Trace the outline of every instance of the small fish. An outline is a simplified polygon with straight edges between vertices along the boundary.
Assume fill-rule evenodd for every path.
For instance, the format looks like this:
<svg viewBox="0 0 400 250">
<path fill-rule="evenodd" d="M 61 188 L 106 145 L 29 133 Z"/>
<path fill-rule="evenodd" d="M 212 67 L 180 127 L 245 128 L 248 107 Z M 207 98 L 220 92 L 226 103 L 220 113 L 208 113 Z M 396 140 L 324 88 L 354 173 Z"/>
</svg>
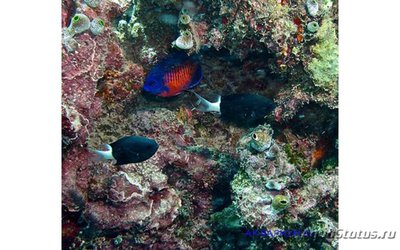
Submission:
<svg viewBox="0 0 400 250">
<path fill-rule="evenodd" d="M 171 97 L 180 94 L 182 91 L 190 89 L 199 84 L 203 76 L 203 72 L 199 60 L 194 56 L 189 56 L 183 52 L 176 52 L 171 54 L 162 60 L 152 68 L 145 81 L 143 90 L 152 94 L 163 97 Z"/>
<path fill-rule="evenodd" d="M 214 112 L 220 114 L 221 119 L 228 122 L 231 122 L 239 126 L 247 127 L 251 127 L 256 126 L 262 124 L 266 121 L 266 117 L 275 109 L 275 105 L 273 101 L 263 96 L 255 94 L 235 94 L 224 96 L 219 96 L 217 102 L 210 102 L 196 93 L 192 91 L 198 99 L 196 109 L 203 112 Z"/>
<path fill-rule="evenodd" d="M 140 136 L 126 136 L 110 144 L 106 144 L 105 146 L 107 149 L 106 151 L 96 150 L 89 150 L 97 155 L 100 160 L 112 160 L 116 161 L 116 165 L 121 165 L 125 164 L 142 162 L 148 159 L 154 155 L 158 149 L 159 146 L 155 140 Z"/>
</svg>

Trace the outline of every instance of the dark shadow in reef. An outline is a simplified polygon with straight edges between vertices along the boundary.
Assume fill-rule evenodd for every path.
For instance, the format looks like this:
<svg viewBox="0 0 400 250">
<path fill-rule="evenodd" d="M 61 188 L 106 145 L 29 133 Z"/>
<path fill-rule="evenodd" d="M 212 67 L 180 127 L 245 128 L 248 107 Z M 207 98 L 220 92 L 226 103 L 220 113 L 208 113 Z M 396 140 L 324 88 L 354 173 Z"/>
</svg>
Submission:
<svg viewBox="0 0 400 250">
<path fill-rule="evenodd" d="M 142 90 L 142 93 L 127 101 L 124 107 L 123 114 L 127 115 L 135 112 L 139 110 L 151 110 L 165 108 L 171 110 L 176 110 L 183 106 L 186 107 L 192 107 L 192 97 L 190 93 L 185 91 L 179 95 L 172 97 L 164 98 L 166 97 L 159 97 L 146 92 Z"/>
<path fill-rule="evenodd" d="M 212 191 L 212 198 L 213 212 L 217 212 L 222 210 L 232 204 L 231 195 L 231 189 L 230 184 L 233 179 L 239 168 L 239 163 L 236 158 L 229 154 L 203 147 L 186 147 L 184 150 L 200 155 L 205 158 L 213 160 L 217 162 L 216 170 L 217 172 L 217 179 Z"/>
<path fill-rule="evenodd" d="M 274 58 L 274 55 L 266 52 L 267 51 L 259 52 L 250 52 L 244 59 L 240 59 L 236 54 L 231 54 L 229 50 L 225 48 L 222 48 L 218 50 L 212 47 L 209 48 L 205 47 L 200 50 L 200 54 L 203 56 L 228 61 L 233 64 L 231 65 L 238 66 L 243 65 L 244 62 L 249 61 L 257 60 L 261 60 L 265 61 L 270 58 Z"/>
<path fill-rule="evenodd" d="M 319 137 L 316 148 L 324 151 L 322 158 L 318 160 L 314 167 L 320 168 L 326 160 L 334 161 L 338 161 L 338 147 L 337 143 L 338 135 L 338 109 L 331 109 L 313 102 L 311 102 L 300 109 L 292 119 L 282 124 L 276 123 L 272 123 L 275 130 L 275 135 L 282 135 L 282 131 L 287 128 L 291 130 L 293 133 L 302 137 L 308 137 L 312 135 Z"/>
<path fill-rule="evenodd" d="M 112 242 L 116 247 L 117 245 L 114 240 L 118 237 L 123 236 L 124 240 L 128 241 L 130 246 L 140 246 L 140 242 L 135 238 L 135 233 L 143 231 L 143 227 L 137 226 L 133 226 L 129 229 L 121 229 L 117 228 L 111 229 L 102 229 L 90 224 L 90 218 L 84 218 L 82 211 L 74 212 L 69 212 L 67 208 L 63 206 L 62 209 L 62 249 L 74 249 L 74 245 L 78 244 L 82 246 L 78 249 L 98 249 L 95 242 L 96 238 L 104 237 L 104 241 L 108 241 Z"/>
<path fill-rule="evenodd" d="M 297 113 L 287 124 L 294 132 L 300 135 L 305 136 L 312 134 L 319 136 L 328 136 L 337 137 L 338 133 L 338 109 L 330 109 L 326 107 L 321 106 L 313 102 L 311 102 L 300 109 Z"/>
</svg>

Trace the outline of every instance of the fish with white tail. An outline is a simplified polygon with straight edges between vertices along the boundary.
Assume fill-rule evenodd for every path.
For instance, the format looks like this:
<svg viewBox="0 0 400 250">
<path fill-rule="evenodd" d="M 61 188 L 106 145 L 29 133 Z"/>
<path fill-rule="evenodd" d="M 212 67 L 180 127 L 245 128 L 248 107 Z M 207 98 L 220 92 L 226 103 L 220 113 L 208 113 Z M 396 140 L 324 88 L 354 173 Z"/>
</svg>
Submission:
<svg viewBox="0 0 400 250">
<path fill-rule="evenodd" d="M 211 102 L 196 93 L 192 91 L 193 94 L 198 98 L 195 109 L 204 112 L 211 112 L 219 114 L 222 120 L 227 122 L 231 122 L 239 126 L 246 127 L 253 127 L 265 123 L 268 115 L 270 115 L 275 108 L 274 102 L 270 98 L 255 94 L 235 94 L 223 96 L 219 96 L 216 102 Z"/>
<path fill-rule="evenodd" d="M 140 136 L 126 136 L 110 144 L 105 144 L 106 150 L 100 150 L 90 149 L 96 156 L 98 160 L 112 160 L 116 162 L 115 165 L 123 165 L 125 164 L 142 162 L 152 157 L 157 151 L 159 146 L 155 140 Z"/>
</svg>

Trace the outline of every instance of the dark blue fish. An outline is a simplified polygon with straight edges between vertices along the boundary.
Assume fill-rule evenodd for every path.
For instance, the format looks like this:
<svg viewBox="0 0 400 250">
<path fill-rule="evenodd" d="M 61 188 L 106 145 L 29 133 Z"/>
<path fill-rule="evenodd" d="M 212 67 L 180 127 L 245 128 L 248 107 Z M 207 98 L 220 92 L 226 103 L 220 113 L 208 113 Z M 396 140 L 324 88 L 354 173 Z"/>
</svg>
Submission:
<svg viewBox="0 0 400 250">
<path fill-rule="evenodd" d="M 197 105 L 196 109 L 203 112 L 214 112 L 220 114 L 222 120 L 224 121 L 231 122 L 239 126 L 250 127 L 265 123 L 267 118 L 272 112 L 275 108 L 275 105 L 273 101 L 263 96 L 255 94 L 235 94 L 219 97 L 217 102 L 210 102 L 199 95 L 193 92 L 198 99 Z"/>
<path fill-rule="evenodd" d="M 115 160 L 117 165 L 121 165 L 125 164 L 142 162 L 148 159 L 154 155 L 158 149 L 158 145 L 155 140 L 140 136 L 126 136 L 110 144 L 106 144 L 107 151 L 91 150 L 93 152 L 102 160 Z"/>
<path fill-rule="evenodd" d="M 176 52 L 171 54 L 162 60 L 152 68 L 145 81 L 143 90 L 152 94 L 163 97 L 168 97 L 175 96 L 181 93 L 182 91 L 190 89 L 199 84 L 203 76 L 203 72 L 199 60 L 194 56 L 189 56 L 183 52 Z"/>
</svg>

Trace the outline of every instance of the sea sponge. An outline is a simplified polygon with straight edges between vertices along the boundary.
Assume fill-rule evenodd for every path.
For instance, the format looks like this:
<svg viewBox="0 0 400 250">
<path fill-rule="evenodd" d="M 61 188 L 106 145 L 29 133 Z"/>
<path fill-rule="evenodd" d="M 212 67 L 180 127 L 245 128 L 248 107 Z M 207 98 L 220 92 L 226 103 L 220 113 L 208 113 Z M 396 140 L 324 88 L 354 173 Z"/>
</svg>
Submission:
<svg viewBox="0 0 400 250">
<path fill-rule="evenodd" d="M 100 34 L 104 31 L 105 27 L 105 23 L 103 19 L 99 18 L 94 18 L 96 19 L 93 19 L 90 25 L 90 29 L 93 34 L 95 35 L 99 35 Z"/>
<path fill-rule="evenodd" d="M 283 189 L 283 186 L 279 183 L 273 180 L 269 180 L 265 185 L 265 187 L 269 190 L 278 190 L 278 191 Z"/>
<path fill-rule="evenodd" d="M 310 22 L 307 25 L 307 31 L 311 33 L 314 33 L 318 31 L 319 27 L 319 26 L 318 22 L 314 21 Z"/>
<path fill-rule="evenodd" d="M 287 196 L 281 195 L 277 195 L 273 198 L 272 203 L 272 208 L 276 211 L 281 211 L 285 209 L 289 206 L 290 202 L 289 198 Z"/>
<path fill-rule="evenodd" d="M 89 29 L 90 27 L 90 21 L 89 19 L 86 15 L 82 14 L 75 14 L 72 18 L 69 26 L 68 29 L 69 32 L 74 35 L 80 33 L 81 33 Z"/>
<path fill-rule="evenodd" d="M 179 18 L 179 22 L 185 25 L 189 24 L 191 21 L 191 17 L 187 14 L 180 14 Z"/>
<path fill-rule="evenodd" d="M 184 30 L 186 31 L 182 31 L 180 36 L 172 44 L 181 49 L 188 50 L 192 48 L 194 44 L 193 40 L 193 36 L 191 32 L 188 30 Z"/>
<path fill-rule="evenodd" d="M 306 3 L 306 8 L 307 12 L 310 16 L 315 17 L 318 13 L 319 8 L 319 4 L 318 4 L 317 0 L 307 0 Z"/>
</svg>

